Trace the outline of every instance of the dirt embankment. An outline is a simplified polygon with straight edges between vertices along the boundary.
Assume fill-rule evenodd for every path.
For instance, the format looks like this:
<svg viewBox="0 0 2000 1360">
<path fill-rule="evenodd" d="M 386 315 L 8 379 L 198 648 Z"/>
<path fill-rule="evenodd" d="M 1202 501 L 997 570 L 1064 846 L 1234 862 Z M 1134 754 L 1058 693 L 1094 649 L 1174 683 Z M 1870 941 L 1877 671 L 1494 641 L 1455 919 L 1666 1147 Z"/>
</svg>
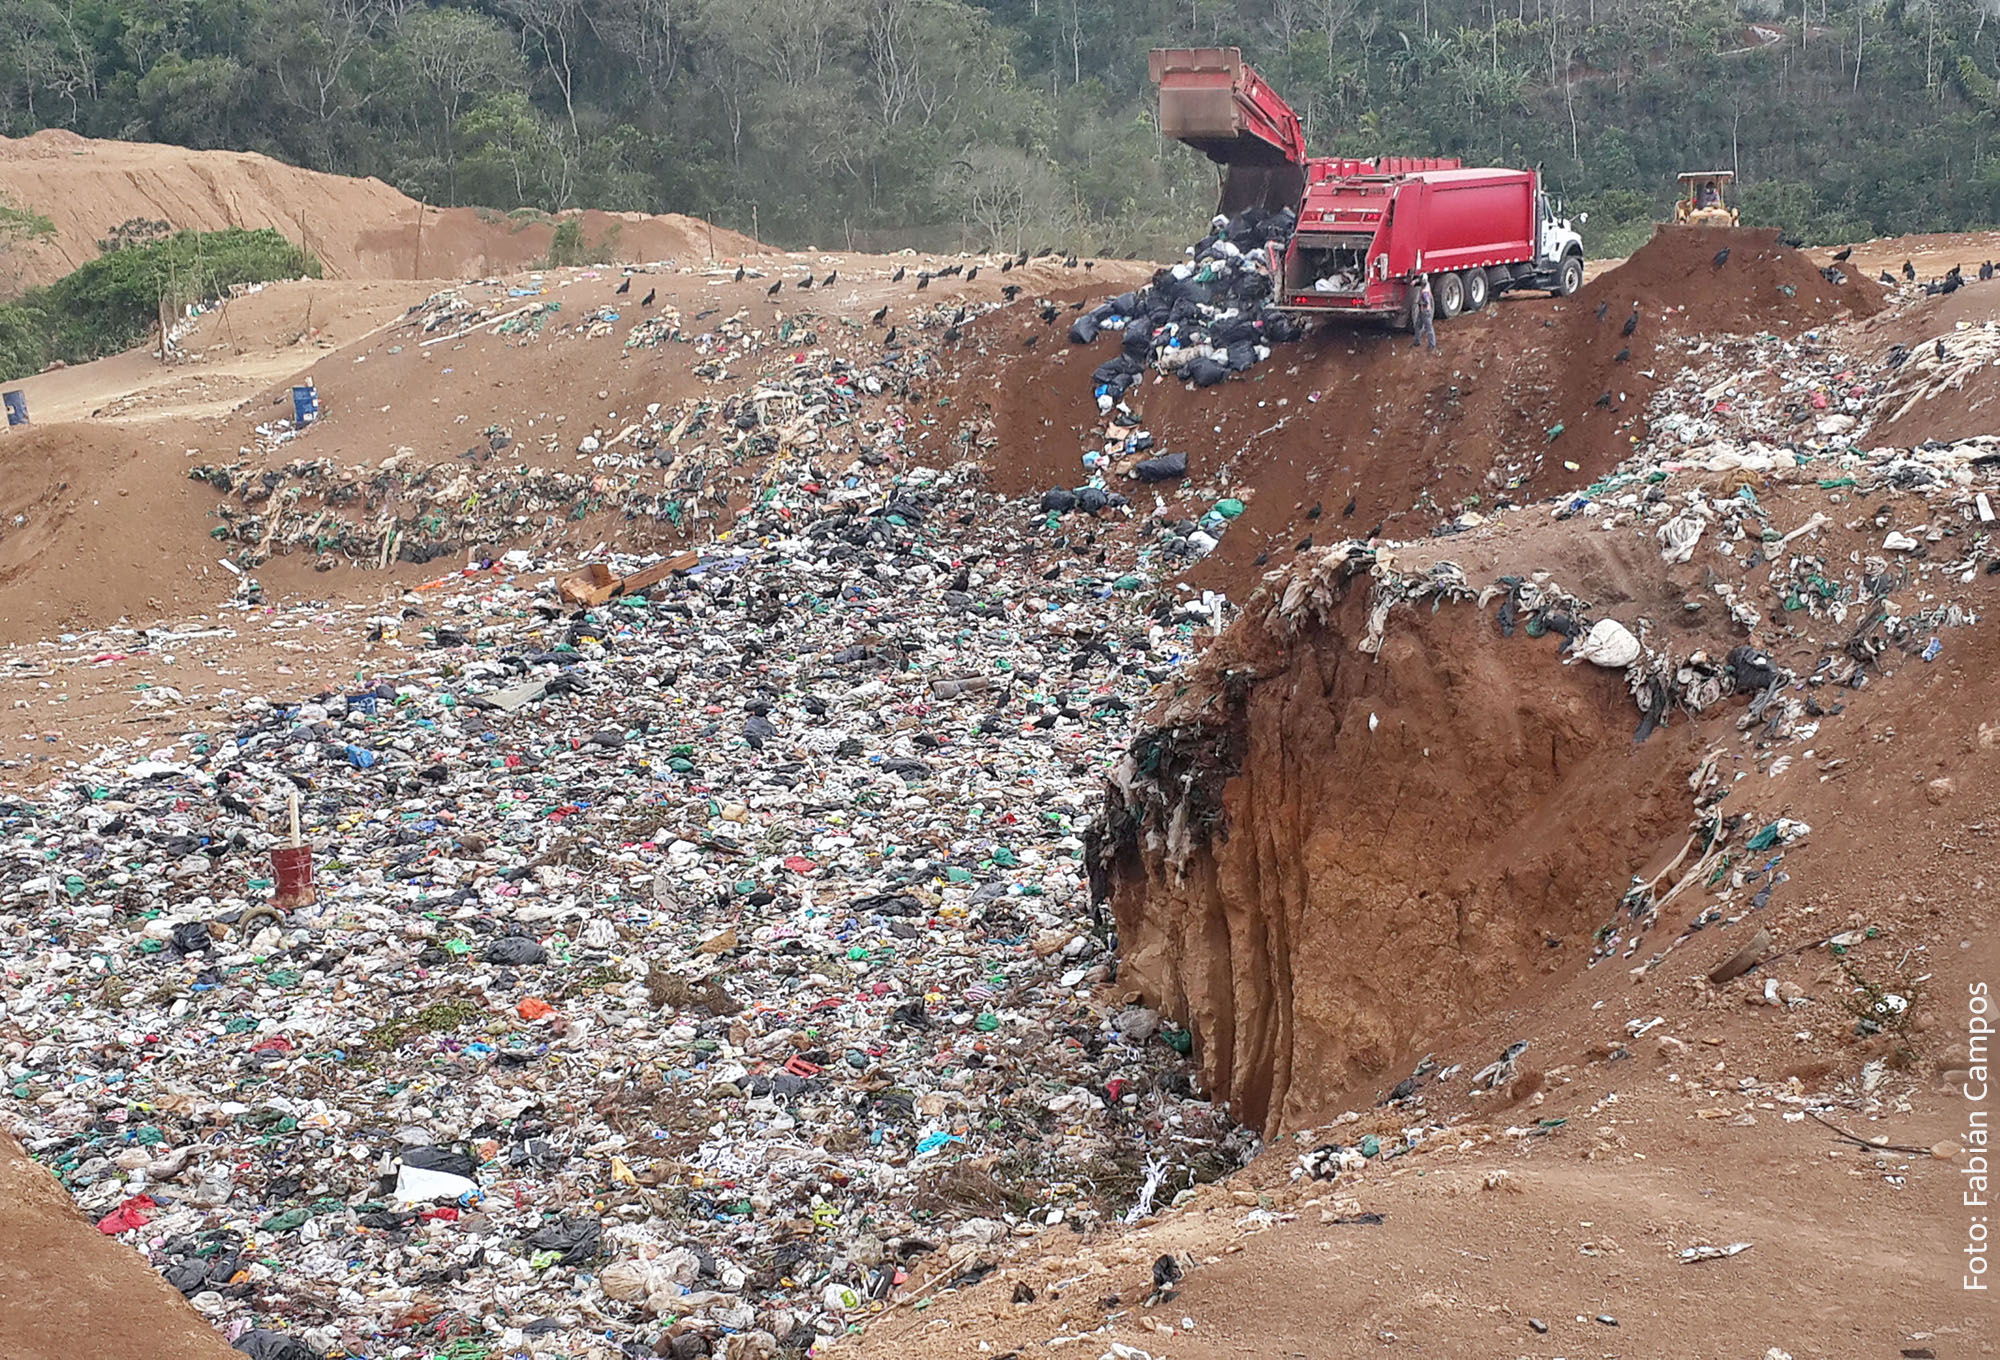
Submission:
<svg viewBox="0 0 2000 1360">
<path fill-rule="evenodd" d="M 1223 700 L 1194 705 L 1192 723 L 1170 710 L 1154 748 L 1139 753 L 1165 785 L 1193 788 L 1191 801 L 1170 813 L 1142 809 L 1115 862 L 1111 903 L 1134 982 L 1194 1031 L 1207 1087 L 1245 1122 L 1270 1134 L 1314 1122 L 1340 1094 L 1362 1084 L 1392 1085 L 1409 1050 L 1586 958 L 1593 933 L 1661 843 L 1679 840 L 1692 812 L 1684 775 L 1695 759 L 1685 726 L 1633 745 L 1634 710 L 1622 674 L 1557 664 L 1560 636 L 1503 636 L 1491 616 L 1466 603 L 1399 607 L 1377 657 L 1356 649 L 1370 629 L 1369 579 L 1353 578 L 1328 623 L 1286 641 L 1253 621 L 1218 644 L 1191 690 Z"/>
<path fill-rule="evenodd" d="M 68 1360 L 81 1356 L 118 1356 L 133 1360 L 231 1360 L 239 1355 L 134 1250 L 96 1231 L 49 1172 L 34 1164 L 11 1136 L 0 1132 L 0 1204 L 7 1206 L 6 1233 L 0 1233 L 0 1351 L 13 1360 Z"/>
<path fill-rule="evenodd" d="M 254 153 L 191 150 L 175 146 L 95 140 L 52 129 L 21 139 L 0 138 L 0 185 L 13 205 L 49 216 L 56 230 L 53 242 L 20 248 L 0 272 L 0 294 L 53 281 L 99 255 L 101 242 L 128 221 L 165 221 L 172 229 L 272 228 L 314 252 L 330 277 L 348 279 L 420 279 L 483 276 L 531 266 L 546 258 L 555 229 L 552 219 L 519 219 L 480 209 L 427 207 L 383 182 L 305 170 Z M 738 258 L 765 250 L 748 237 L 681 214 L 606 213 L 584 212 L 584 241 L 621 260 Z"/>
<path fill-rule="evenodd" d="M 161 435 L 136 435 L 116 427 L 71 424 L 6 431 L 0 439 L 0 644 L 27 641 L 91 624 L 127 620 L 145 624 L 179 611 L 206 608 L 230 595 L 230 580 L 206 536 L 217 499 L 210 489 L 188 480 L 186 448 Z"/>
<path fill-rule="evenodd" d="M 1244 595 L 1269 566 L 1281 566 L 1306 547 L 1350 537 L 1416 538 L 1463 511 L 1543 500 L 1588 485 L 1627 457 L 1647 433 L 1646 405 L 1668 372 L 1654 362 L 1662 344 L 1692 334 L 1794 333 L 1849 315 L 1868 318 L 1884 305 L 1879 285 L 1855 276 L 1836 286 L 1808 258 L 1778 243 L 1775 230 L 1686 230 L 1664 232 L 1570 298 L 1503 297 L 1476 314 L 1440 323 L 1437 354 L 1415 350 L 1409 336 L 1367 327 L 1323 326 L 1231 382 L 1201 392 L 1153 373 L 1127 397 L 1161 452 L 1187 451 L 1191 472 L 1180 488 L 1199 512 L 1218 495 L 1238 496 L 1249 508 L 1218 549 L 1189 575 L 1200 585 Z M 1081 453 L 1103 442 L 1091 387 L 1091 369 L 1119 352 L 1116 333 L 1088 346 L 1067 345 L 1068 310 L 1049 321 L 1026 298 L 967 327 L 966 347 L 957 398 L 991 424 L 995 485 L 1013 495 L 1082 483 Z"/>
</svg>

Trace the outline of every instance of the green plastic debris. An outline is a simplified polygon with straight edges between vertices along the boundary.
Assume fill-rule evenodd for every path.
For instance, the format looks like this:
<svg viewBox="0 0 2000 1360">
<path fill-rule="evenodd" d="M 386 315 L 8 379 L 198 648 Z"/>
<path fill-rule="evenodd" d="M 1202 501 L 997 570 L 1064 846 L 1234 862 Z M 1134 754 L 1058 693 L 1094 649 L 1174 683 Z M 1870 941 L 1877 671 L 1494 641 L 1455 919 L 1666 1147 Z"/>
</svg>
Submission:
<svg viewBox="0 0 2000 1360">
<path fill-rule="evenodd" d="M 1232 497 L 1219 500 L 1214 507 L 1214 511 L 1226 519 L 1233 520 L 1243 514 L 1246 508 L 1245 503 L 1238 499 Z"/>
</svg>

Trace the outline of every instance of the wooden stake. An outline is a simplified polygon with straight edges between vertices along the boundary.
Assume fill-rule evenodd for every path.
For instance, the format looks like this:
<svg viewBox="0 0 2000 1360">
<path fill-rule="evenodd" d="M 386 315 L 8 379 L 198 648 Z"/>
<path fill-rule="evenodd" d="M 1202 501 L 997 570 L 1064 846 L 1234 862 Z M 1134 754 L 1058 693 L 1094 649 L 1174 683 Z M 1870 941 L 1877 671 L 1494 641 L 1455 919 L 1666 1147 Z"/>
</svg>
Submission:
<svg viewBox="0 0 2000 1360">
<path fill-rule="evenodd" d="M 301 844 L 299 809 L 299 799 L 297 791 L 293 790 L 289 795 L 289 815 L 291 842 L 292 848 L 299 848 Z"/>
</svg>

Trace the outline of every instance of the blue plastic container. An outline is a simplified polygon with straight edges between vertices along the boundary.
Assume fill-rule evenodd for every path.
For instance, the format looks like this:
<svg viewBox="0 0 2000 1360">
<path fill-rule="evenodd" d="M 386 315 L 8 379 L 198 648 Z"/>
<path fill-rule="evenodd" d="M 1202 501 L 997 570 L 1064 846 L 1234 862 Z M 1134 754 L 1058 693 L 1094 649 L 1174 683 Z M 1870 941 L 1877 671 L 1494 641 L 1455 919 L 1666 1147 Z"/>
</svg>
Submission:
<svg viewBox="0 0 2000 1360">
<path fill-rule="evenodd" d="M 294 420 L 295 427 L 302 428 L 314 422 L 319 414 L 319 408 L 316 387 L 312 385 L 293 386 Z"/>
<path fill-rule="evenodd" d="M 4 401 L 7 426 L 25 426 L 29 424 L 29 418 L 25 392 L 16 390 L 5 393 L 0 399 Z"/>
</svg>

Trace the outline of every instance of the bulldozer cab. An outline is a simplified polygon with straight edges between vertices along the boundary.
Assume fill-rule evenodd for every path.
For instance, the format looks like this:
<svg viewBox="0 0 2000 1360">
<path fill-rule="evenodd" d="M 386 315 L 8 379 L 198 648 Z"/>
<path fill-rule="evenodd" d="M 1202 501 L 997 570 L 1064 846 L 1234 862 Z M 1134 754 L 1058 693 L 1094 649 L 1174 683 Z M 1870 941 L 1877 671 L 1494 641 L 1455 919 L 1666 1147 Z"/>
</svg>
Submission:
<svg viewBox="0 0 2000 1360">
<path fill-rule="evenodd" d="M 1681 195 L 1675 206 L 1674 221 L 1679 224 L 1710 226 L 1737 226 L 1739 212 L 1728 202 L 1728 190 L 1735 173 L 1728 171 L 1704 171 L 1680 173 Z"/>
</svg>

